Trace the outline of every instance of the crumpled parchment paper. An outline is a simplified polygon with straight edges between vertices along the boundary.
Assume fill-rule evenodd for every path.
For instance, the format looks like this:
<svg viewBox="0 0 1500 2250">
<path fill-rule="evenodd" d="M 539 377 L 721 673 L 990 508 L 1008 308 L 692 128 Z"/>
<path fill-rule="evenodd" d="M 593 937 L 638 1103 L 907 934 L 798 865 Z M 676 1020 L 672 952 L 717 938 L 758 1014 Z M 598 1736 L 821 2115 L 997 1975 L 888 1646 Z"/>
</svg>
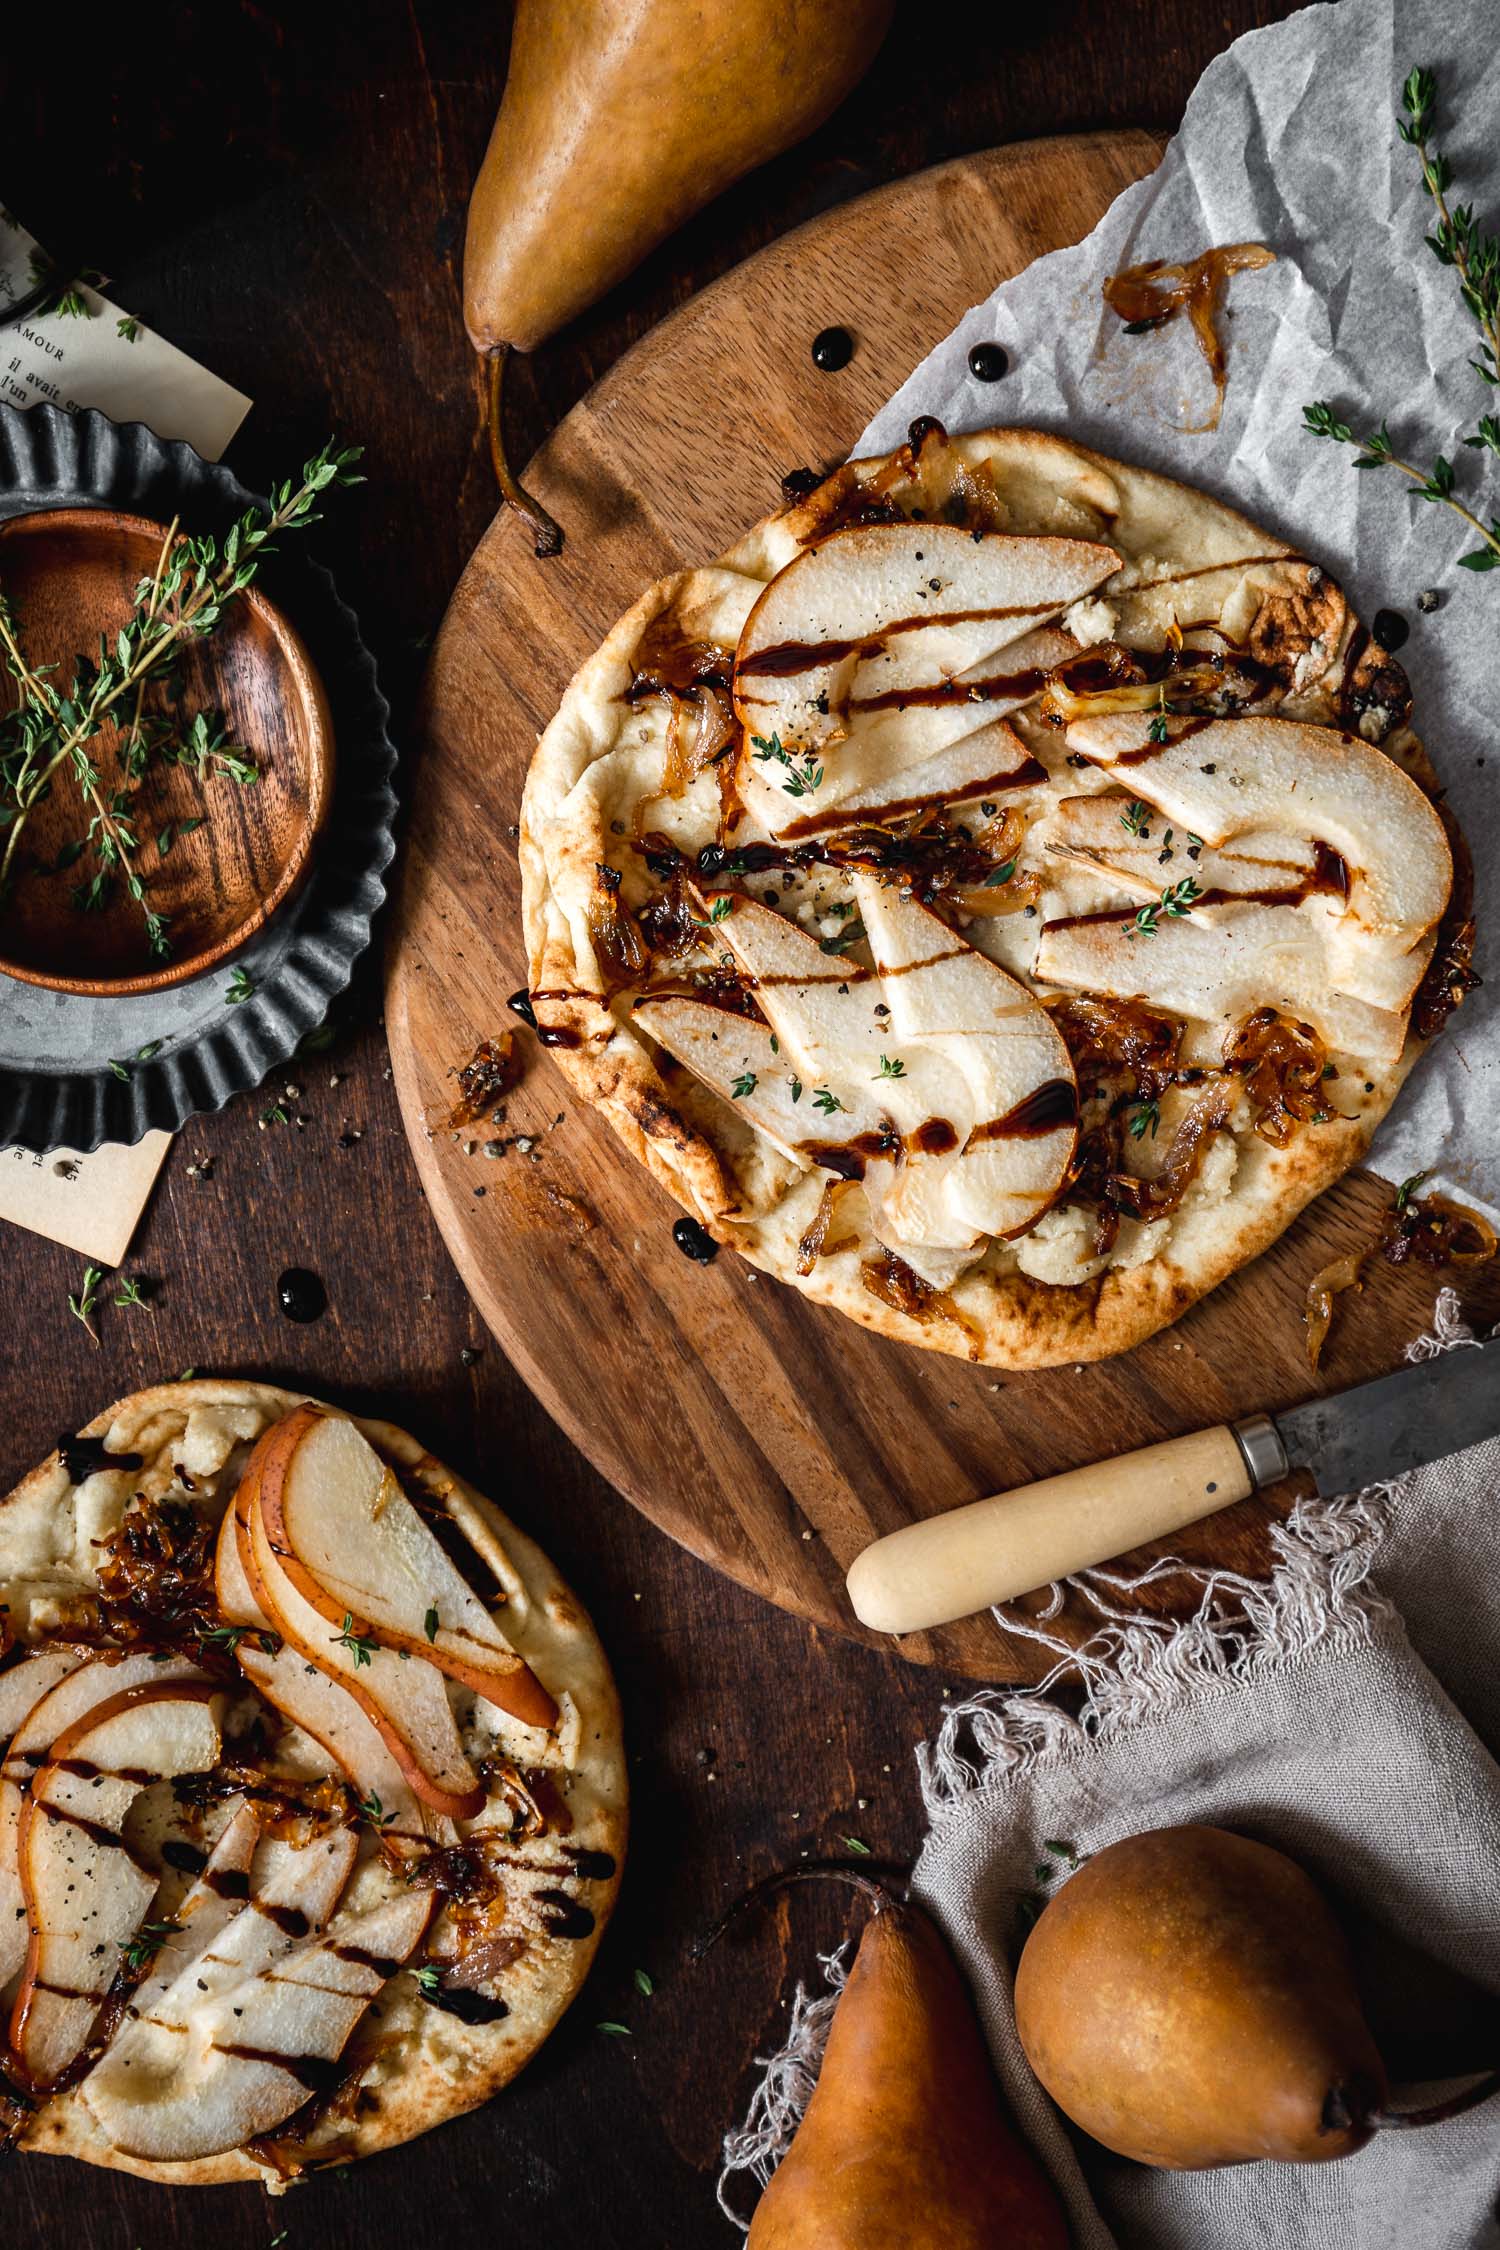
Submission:
<svg viewBox="0 0 1500 2250">
<path fill-rule="evenodd" d="M 1367 625 L 1379 609 L 1396 609 L 1412 628 L 1399 654 L 1413 681 L 1415 722 L 1474 850 L 1482 989 L 1470 996 L 1413 1077 L 1376 1139 L 1371 1164 L 1392 1181 L 1434 1167 L 1438 1181 L 1500 1213 L 1500 727 L 1500 571 L 1475 574 L 1456 565 L 1479 541 L 1448 507 L 1418 501 L 1396 470 L 1355 472 L 1353 450 L 1304 434 L 1303 403 L 1328 399 L 1357 431 L 1388 422 L 1395 451 L 1425 470 L 1439 452 L 1455 463 L 1458 493 L 1485 523 L 1500 512 L 1500 459 L 1460 443 L 1500 399 L 1472 368 L 1481 339 L 1452 274 L 1423 243 L 1435 216 L 1415 154 L 1395 129 L 1403 79 L 1419 63 L 1438 73 L 1438 113 L 1432 140 L 1454 166 L 1450 203 L 1472 204 L 1488 232 L 1500 230 L 1500 14 L 1493 0 L 1336 0 L 1242 37 L 1204 72 L 1158 172 L 1123 193 L 1084 243 L 1042 258 L 971 311 L 869 426 L 855 452 L 893 448 L 917 414 L 935 414 L 954 432 L 997 424 L 1035 424 L 1208 489 L 1333 570 Z M 1249 240 L 1268 244 L 1279 262 L 1228 284 L 1229 387 L 1219 428 L 1194 432 L 1212 406 L 1212 381 L 1184 319 L 1131 338 L 1099 294 L 1106 277 L 1145 258 L 1185 259 L 1211 246 Z M 967 371 L 970 347 L 995 339 L 1010 356 L 1005 379 L 983 384 Z M 1417 594 L 1433 587 L 1441 599 L 1432 615 L 1418 611 Z"/>
</svg>

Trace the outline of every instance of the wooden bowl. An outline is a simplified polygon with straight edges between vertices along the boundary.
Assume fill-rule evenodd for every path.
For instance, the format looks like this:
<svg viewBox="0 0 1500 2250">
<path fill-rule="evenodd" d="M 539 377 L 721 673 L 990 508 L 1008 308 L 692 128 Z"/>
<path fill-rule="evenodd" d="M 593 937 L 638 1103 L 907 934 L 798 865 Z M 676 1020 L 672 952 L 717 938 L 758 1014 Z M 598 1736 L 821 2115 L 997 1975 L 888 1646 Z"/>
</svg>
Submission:
<svg viewBox="0 0 1500 2250">
<path fill-rule="evenodd" d="M 88 817 L 75 786 L 59 772 L 49 795 L 29 815 L 17 853 L 18 873 L 0 915 L 0 971 L 30 983 L 76 994 L 107 996 L 149 992 L 185 981 L 225 961 L 259 931 L 304 879 L 334 795 L 334 734 L 327 699 L 303 641 L 290 623 L 253 584 L 237 597 L 210 638 L 184 641 L 176 666 L 147 688 L 146 711 L 190 718 L 200 709 L 223 716 L 229 742 L 255 761 L 260 779 L 246 786 L 224 776 L 201 781 L 189 768 L 153 760 L 131 811 L 140 847 L 135 859 L 151 909 L 168 917 L 169 958 L 151 954 L 141 910 L 117 879 L 102 910 L 80 911 L 71 893 L 96 864 L 90 853 L 60 868 L 63 848 L 84 834 Z M 23 515 L 0 524 L 0 585 L 18 619 L 21 644 L 31 663 L 57 663 L 59 685 L 71 682 L 73 660 L 127 623 L 136 584 L 154 573 L 166 526 L 116 511 L 69 508 Z M 88 747 L 107 784 L 120 785 L 117 736 L 109 727 Z M 0 673 L 0 709 L 11 693 Z"/>
</svg>

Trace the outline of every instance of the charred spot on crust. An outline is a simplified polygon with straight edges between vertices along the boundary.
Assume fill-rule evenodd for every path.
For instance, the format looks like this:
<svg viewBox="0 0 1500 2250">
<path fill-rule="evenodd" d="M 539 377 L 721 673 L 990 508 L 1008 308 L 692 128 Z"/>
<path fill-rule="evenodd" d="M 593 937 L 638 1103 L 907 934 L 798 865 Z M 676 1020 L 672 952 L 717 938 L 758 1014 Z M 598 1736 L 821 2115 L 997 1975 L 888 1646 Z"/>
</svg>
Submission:
<svg viewBox="0 0 1500 2250">
<path fill-rule="evenodd" d="M 1284 696 L 1305 691 L 1324 677 L 1334 663 L 1344 630 L 1348 606 L 1338 582 L 1318 567 L 1298 564 L 1279 572 L 1266 588 L 1246 636 L 1246 652 L 1266 676 L 1266 687 Z"/>
<path fill-rule="evenodd" d="M 1360 626 L 1351 637 L 1345 660 L 1339 710 L 1340 722 L 1366 740 L 1381 742 L 1396 728 L 1409 720 L 1412 704 L 1410 683 L 1403 667 Z"/>
</svg>

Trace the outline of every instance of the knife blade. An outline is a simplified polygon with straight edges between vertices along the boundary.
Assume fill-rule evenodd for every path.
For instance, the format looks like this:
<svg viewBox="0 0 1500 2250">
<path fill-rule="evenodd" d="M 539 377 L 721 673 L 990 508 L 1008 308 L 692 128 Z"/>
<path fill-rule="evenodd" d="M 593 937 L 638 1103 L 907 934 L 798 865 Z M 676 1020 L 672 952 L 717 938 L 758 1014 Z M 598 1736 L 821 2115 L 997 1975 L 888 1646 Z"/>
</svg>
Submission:
<svg viewBox="0 0 1500 2250">
<path fill-rule="evenodd" d="M 1413 1469 L 1464 1450 L 1500 1432 L 1500 1391 L 1496 1383 L 1498 1337 L 1486 1342 L 1459 1346 L 1346 1391 L 1310 1401 L 1272 1416 L 1289 1468 L 1304 1467 L 1313 1471 L 1320 1492 L 1331 1495 L 1390 1480 Z"/>
<path fill-rule="evenodd" d="M 1171 1440 L 905 1526 L 868 1546 L 853 1562 L 846 1583 L 858 1619 L 877 1630 L 901 1635 L 951 1622 L 1098 1564 L 1212 1514 L 1301 1468 L 1311 1469 L 1321 1492 L 1329 1496 L 1387 1480 L 1500 1434 L 1500 1340 L 1459 1347 L 1338 1394 Z"/>
</svg>

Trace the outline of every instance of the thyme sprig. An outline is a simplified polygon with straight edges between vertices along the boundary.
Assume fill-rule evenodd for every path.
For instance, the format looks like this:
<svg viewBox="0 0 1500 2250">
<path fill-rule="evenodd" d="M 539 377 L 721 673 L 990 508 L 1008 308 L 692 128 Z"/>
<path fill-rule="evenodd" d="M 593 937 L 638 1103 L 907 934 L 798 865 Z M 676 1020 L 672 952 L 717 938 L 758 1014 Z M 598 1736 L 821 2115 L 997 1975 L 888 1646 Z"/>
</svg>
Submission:
<svg viewBox="0 0 1500 2250">
<path fill-rule="evenodd" d="M 1407 115 L 1397 121 L 1401 139 L 1416 150 L 1421 165 L 1423 182 L 1437 210 L 1434 231 L 1424 238 L 1437 260 L 1457 272 L 1463 299 L 1482 331 L 1481 359 L 1470 363 L 1489 385 L 1500 384 L 1500 239 L 1480 232 L 1470 205 L 1448 206 L 1447 193 L 1453 181 L 1449 160 L 1430 144 L 1436 111 L 1437 81 L 1432 69 L 1413 68 L 1402 88 L 1402 105 Z"/>
<path fill-rule="evenodd" d="M 1500 385 L 1500 239 L 1481 230 L 1471 205 L 1449 203 L 1453 172 L 1448 160 L 1432 143 L 1437 103 L 1437 75 L 1421 66 L 1408 74 L 1401 91 L 1402 111 L 1396 122 L 1401 139 L 1417 152 L 1423 185 L 1437 212 L 1432 231 L 1423 238 L 1438 261 L 1456 273 L 1463 302 L 1481 330 L 1480 356 L 1469 363 L 1487 385 Z M 1393 468 L 1408 480 L 1414 498 L 1448 506 L 1478 535 L 1481 545 L 1457 558 L 1460 567 L 1480 573 L 1500 568 L 1500 515 L 1486 522 L 1457 495 L 1455 463 L 1440 452 L 1426 471 L 1396 453 L 1385 421 L 1374 432 L 1358 433 L 1342 420 L 1326 400 L 1304 406 L 1304 424 L 1308 434 L 1356 447 L 1355 469 Z M 1500 417 L 1487 413 L 1461 441 L 1466 449 L 1500 455 Z"/>
<path fill-rule="evenodd" d="M 77 1294 L 68 1294 L 68 1306 L 70 1311 L 82 1324 L 96 1346 L 100 1342 L 94 1323 L 94 1315 L 100 1285 L 104 1279 L 102 1269 L 91 1263 L 85 1265 L 82 1284 Z"/>
<path fill-rule="evenodd" d="M 1477 534 L 1484 545 L 1458 558 L 1459 566 L 1478 572 L 1500 567 L 1500 517 L 1487 526 L 1455 493 L 1455 465 L 1440 453 L 1426 472 L 1396 454 L 1385 422 L 1374 432 L 1361 435 L 1340 419 L 1328 402 L 1315 402 L 1304 407 L 1304 425 L 1309 434 L 1357 447 L 1356 470 L 1392 467 L 1412 483 L 1413 497 L 1450 506 Z M 1484 427 L 1494 424 L 1494 418 L 1486 416 Z M 1488 437 L 1479 442 L 1492 443 Z"/>
<path fill-rule="evenodd" d="M 1191 907 L 1203 894 L 1201 888 L 1193 877 L 1189 876 L 1177 883 L 1164 888 L 1159 899 L 1144 906 L 1130 919 L 1124 933 L 1127 939 L 1158 934 L 1160 916 L 1164 915 L 1170 919 L 1182 918 L 1188 914 Z"/>
<path fill-rule="evenodd" d="M 0 860 L 0 904 L 8 894 L 17 870 L 16 851 L 30 815 L 61 775 L 72 780 L 86 815 L 85 833 L 64 846 L 60 867 L 90 855 L 91 864 L 71 889 L 72 902 L 82 912 L 104 907 L 118 879 L 141 910 L 151 951 L 160 958 L 170 954 L 166 918 L 152 909 L 139 868 L 136 798 L 152 758 L 187 767 L 202 781 L 223 777 L 248 786 L 259 777 L 253 760 L 227 740 L 221 719 L 200 710 L 182 730 L 144 712 L 146 686 L 170 666 L 184 643 L 211 635 L 232 603 L 254 579 L 279 534 L 318 522 L 317 497 L 331 487 L 361 482 L 352 467 L 361 449 L 336 449 L 331 442 L 305 464 L 300 482 L 284 481 L 273 493 L 269 509 L 246 509 L 224 538 L 186 533 L 174 517 L 152 572 L 135 587 L 130 618 L 111 643 L 101 634 L 96 658 L 78 657 L 66 688 L 53 665 L 34 664 L 24 651 L 19 618 L 0 590 L 0 660 L 20 691 L 14 708 L 0 718 L 0 830 L 7 834 Z M 116 732 L 116 771 L 108 776 L 90 750 L 107 726 Z"/>
</svg>

